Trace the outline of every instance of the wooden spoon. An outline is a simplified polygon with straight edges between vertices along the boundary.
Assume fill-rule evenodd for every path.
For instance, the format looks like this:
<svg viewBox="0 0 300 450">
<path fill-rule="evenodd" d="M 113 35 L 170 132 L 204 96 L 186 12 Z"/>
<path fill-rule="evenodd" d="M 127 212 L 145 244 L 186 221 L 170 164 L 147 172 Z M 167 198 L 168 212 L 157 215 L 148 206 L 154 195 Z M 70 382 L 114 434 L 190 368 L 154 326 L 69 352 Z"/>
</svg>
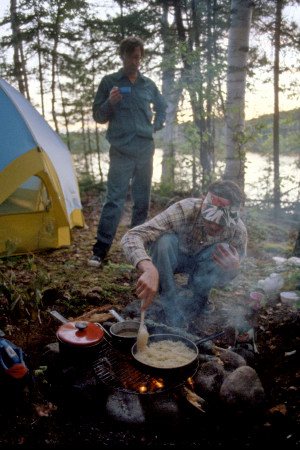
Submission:
<svg viewBox="0 0 300 450">
<path fill-rule="evenodd" d="M 141 320 L 140 325 L 137 336 L 137 347 L 138 351 L 143 351 L 147 345 L 148 341 L 149 335 L 146 325 L 144 324 L 144 320 L 145 312 L 144 309 L 141 313 Z M 142 302 L 142 307 L 143 305 L 144 299 Z"/>
</svg>

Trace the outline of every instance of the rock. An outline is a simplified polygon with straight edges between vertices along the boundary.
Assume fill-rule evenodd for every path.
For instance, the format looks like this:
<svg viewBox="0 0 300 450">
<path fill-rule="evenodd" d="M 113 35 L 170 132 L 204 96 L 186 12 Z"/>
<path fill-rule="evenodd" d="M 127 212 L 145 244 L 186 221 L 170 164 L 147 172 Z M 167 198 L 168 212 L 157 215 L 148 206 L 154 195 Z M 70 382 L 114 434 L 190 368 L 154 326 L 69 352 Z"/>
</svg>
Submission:
<svg viewBox="0 0 300 450">
<path fill-rule="evenodd" d="M 265 393 L 260 380 L 255 370 L 248 366 L 241 366 L 226 377 L 220 389 L 220 398 L 223 403 L 238 413 L 250 412 L 262 406 L 265 399 Z"/>
<path fill-rule="evenodd" d="M 287 258 L 281 257 L 272 257 L 272 261 L 273 259 L 277 265 L 278 264 L 279 265 L 287 262 Z"/>
<path fill-rule="evenodd" d="M 99 399 L 102 397 L 98 395 L 101 391 L 101 386 L 95 376 L 93 370 L 88 370 L 87 372 L 82 374 L 78 373 L 72 384 L 72 390 L 74 393 L 74 397 L 77 398 L 78 405 L 93 405 L 97 408 L 100 404 Z M 86 412 L 89 408 L 85 408 Z"/>
<path fill-rule="evenodd" d="M 228 372 L 232 372 L 239 367 L 247 365 L 246 364 L 246 362 L 244 358 L 238 354 L 234 352 L 228 350 L 225 352 L 220 353 L 219 357 L 223 363 L 224 366 L 224 370 Z"/>
<path fill-rule="evenodd" d="M 235 353 L 236 353 L 242 357 L 243 357 L 246 362 L 246 364 L 252 367 L 255 365 L 256 361 L 255 355 L 253 351 L 248 349 L 248 348 L 241 346 L 237 346 L 239 347 L 234 347 L 230 350 Z"/>
<path fill-rule="evenodd" d="M 178 403 L 172 394 L 165 393 L 161 393 L 158 395 L 154 395 L 147 399 L 145 403 L 146 416 L 148 420 L 163 427 L 168 427 L 180 424 L 180 409 Z M 143 403 L 143 397 L 142 400 Z"/>
<path fill-rule="evenodd" d="M 56 366 L 59 359 L 60 354 L 59 351 L 59 344 L 58 342 L 54 342 L 47 345 L 43 348 L 43 350 L 41 354 L 40 361 L 41 365 L 52 366 Z"/>
<path fill-rule="evenodd" d="M 225 372 L 221 364 L 217 362 L 213 361 L 209 361 L 202 364 L 199 369 L 193 380 L 196 393 L 202 396 L 208 400 L 212 398 L 217 398 L 219 394 L 221 386 L 225 377 Z"/>
<path fill-rule="evenodd" d="M 106 406 L 106 410 L 109 416 L 115 420 L 126 423 L 140 425 L 145 423 L 145 417 L 143 409 L 141 405 L 139 396 L 134 394 L 130 394 L 117 390 L 109 395 L 107 401 Z"/>
<path fill-rule="evenodd" d="M 62 363 L 59 348 L 59 342 L 49 344 L 44 347 L 40 357 L 39 365 L 47 367 L 45 374 L 46 379 L 52 384 L 56 387 L 61 385 L 61 379 Z"/>
<path fill-rule="evenodd" d="M 298 257 L 291 257 L 289 258 L 288 259 L 288 263 L 289 263 L 293 264 L 297 266 L 300 266 L 300 258 Z"/>
</svg>

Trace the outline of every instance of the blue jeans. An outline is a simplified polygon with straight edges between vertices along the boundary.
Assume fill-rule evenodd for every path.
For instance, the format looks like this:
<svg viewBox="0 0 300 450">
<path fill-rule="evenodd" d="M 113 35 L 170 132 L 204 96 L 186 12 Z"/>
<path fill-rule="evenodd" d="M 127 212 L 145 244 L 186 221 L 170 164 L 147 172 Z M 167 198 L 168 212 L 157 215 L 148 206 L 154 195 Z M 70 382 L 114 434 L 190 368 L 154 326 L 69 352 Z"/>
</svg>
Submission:
<svg viewBox="0 0 300 450">
<path fill-rule="evenodd" d="M 158 270 L 159 274 L 159 290 L 162 299 L 176 299 L 177 295 L 177 291 L 174 276 L 175 273 L 186 273 L 190 275 L 189 284 L 193 292 L 194 298 L 193 303 L 199 303 L 199 306 L 203 306 L 207 301 L 210 290 L 216 283 L 225 279 L 225 274 L 214 262 L 212 258 L 212 253 L 216 244 L 210 246 L 201 251 L 197 254 L 190 256 L 179 251 L 178 244 L 178 237 L 174 234 L 164 234 L 156 242 L 151 245 L 150 250 L 150 255 L 154 264 Z M 227 248 L 229 248 L 228 243 L 221 243 Z"/>
<path fill-rule="evenodd" d="M 97 241 L 93 248 L 94 254 L 103 258 L 106 256 L 111 246 L 116 233 L 126 200 L 130 180 L 132 180 L 132 190 L 133 206 L 131 224 L 131 228 L 143 223 L 147 218 L 149 206 L 153 168 L 153 147 L 138 156 L 129 156 L 121 152 L 111 145 L 110 152 L 110 164 L 107 182 L 107 191 L 105 201 L 102 209 L 97 231 Z"/>
</svg>

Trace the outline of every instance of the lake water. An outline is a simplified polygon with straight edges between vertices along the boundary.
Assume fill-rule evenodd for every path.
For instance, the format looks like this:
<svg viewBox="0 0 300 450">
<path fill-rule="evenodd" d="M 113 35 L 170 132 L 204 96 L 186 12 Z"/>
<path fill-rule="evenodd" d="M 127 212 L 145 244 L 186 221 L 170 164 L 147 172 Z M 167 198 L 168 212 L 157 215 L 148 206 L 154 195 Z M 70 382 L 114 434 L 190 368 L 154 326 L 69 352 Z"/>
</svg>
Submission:
<svg viewBox="0 0 300 450">
<path fill-rule="evenodd" d="M 249 153 L 247 155 L 247 160 L 245 174 L 245 192 L 248 199 L 260 200 L 264 198 L 268 192 L 272 197 L 273 181 L 273 175 L 272 164 L 269 163 L 268 158 L 257 153 Z M 292 202 L 300 200 L 300 170 L 298 158 L 293 156 L 286 156 L 282 155 L 280 158 L 280 176 L 282 180 L 281 187 L 282 201 L 288 201 Z M 181 161 L 176 164 L 176 186 L 180 189 L 187 185 L 191 177 L 192 170 L 191 165 L 191 157 L 182 156 Z M 156 149 L 154 157 L 153 170 L 153 183 L 159 183 L 161 178 L 162 166 L 161 167 L 163 153 L 161 149 Z M 108 152 L 102 154 L 101 166 L 104 178 L 106 180 L 108 170 L 109 160 Z M 94 153 L 89 164 L 92 164 L 96 180 L 100 180 L 97 157 Z M 75 165 L 78 171 L 83 167 L 83 160 L 75 161 Z M 223 172 L 224 163 L 220 162 L 217 165 L 217 171 Z"/>
</svg>

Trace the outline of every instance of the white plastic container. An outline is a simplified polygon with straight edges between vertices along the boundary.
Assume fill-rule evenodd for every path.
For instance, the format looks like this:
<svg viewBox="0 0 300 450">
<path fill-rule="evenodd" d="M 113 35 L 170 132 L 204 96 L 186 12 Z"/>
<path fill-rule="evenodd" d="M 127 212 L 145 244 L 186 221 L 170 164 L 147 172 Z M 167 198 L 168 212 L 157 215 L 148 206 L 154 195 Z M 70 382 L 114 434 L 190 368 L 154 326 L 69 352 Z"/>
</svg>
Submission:
<svg viewBox="0 0 300 450">
<path fill-rule="evenodd" d="M 300 300 L 299 296 L 295 293 L 297 292 L 282 292 L 281 291 L 280 296 L 281 301 L 283 304 L 292 305 L 298 300 Z"/>
</svg>

